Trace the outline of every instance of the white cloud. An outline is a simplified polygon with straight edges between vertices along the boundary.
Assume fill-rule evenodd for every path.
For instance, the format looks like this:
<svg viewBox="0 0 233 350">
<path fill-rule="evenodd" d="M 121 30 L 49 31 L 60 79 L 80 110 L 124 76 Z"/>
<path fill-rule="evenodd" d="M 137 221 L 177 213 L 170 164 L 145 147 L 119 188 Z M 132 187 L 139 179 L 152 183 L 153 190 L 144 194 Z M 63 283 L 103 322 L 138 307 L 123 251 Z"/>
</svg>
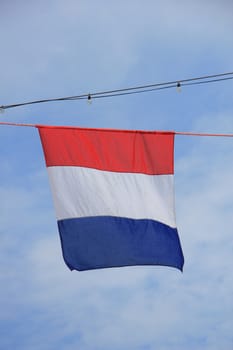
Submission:
<svg viewBox="0 0 233 350">
<path fill-rule="evenodd" d="M 5 94 L 10 94 L 11 100 L 19 98 L 24 99 L 49 95 L 82 93 L 88 90 L 105 89 L 109 87 L 118 87 L 124 84 L 129 73 L 135 70 L 142 70 L 143 66 L 150 64 L 153 68 L 150 74 L 153 79 L 167 78 L 166 74 L 171 72 L 172 64 L 174 69 L 173 76 L 178 75 L 181 67 L 191 74 L 203 59 L 211 52 L 211 57 L 206 60 L 214 62 L 217 55 L 219 65 L 231 64 L 232 52 L 230 48 L 232 26 L 231 3 L 226 1 L 219 4 L 215 2 L 194 2 L 180 1 L 175 3 L 170 0 L 156 3 L 148 0 L 143 6 L 141 1 L 121 1 L 114 4 L 106 1 L 95 3 L 88 1 L 51 2 L 47 2 L 14 4 L 14 8 L 4 14 L 2 25 L 7 31 L 3 32 L 1 39 L 5 49 L 2 53 L 2 66 L 1 77 L 5 87 Z M 24 89 L 22 96 L 21 93 L 22 85 Z M 135 83 L 138 78 L 136 74 Z M 5 95 L 7 101 L 9 96 Z"/>
<path fill-rule="evenodd" d="M 188 348 L 197 350 L 232 349 L 232 297 L 233 279 L 231 271 L 232 261 L 232 163 L 232 139 L 209 139 L 176 137 L 176 197 L 178 226 L 185 256 L 184 274 L 174 269 L 155 267 L 136 267 L 83 272 L 70 272 L 63 262 L 50 193 L 38 141 L 34 132 L 1 130 L 0 243 L 0 301 L 1 305 L 0 326 L 2 330 L 1 345 L 5 350 L 20 349 L 46 350 L 139 349 L 183 350 Z M 86 1 L 22 2 L 18 5 L 6 1 L 1 9 L 2 46 L 1 91 L 1 103 L 34 97 L 81 92 L 86 90 L 130 85 L 144 81 L 164 80 L 197 72 L 212 72 L 218 67 L 226 69 L 232 63 L 232 1 L 169 1 L 157 2 L 143 1 L 98 2 Z M 80 104 L 37 107 L 7 112 L 3 117 L 10 120 L 30 118 L 30 122 L 91 124 L 104 127 L 157 128 L 164 126 L 201 131 L 220 132 L 232 132 L 232 105 L 229 84 L 224 87 L 206 90 L 183 90 L 180 96 L 170 94 L 123 100 L 96 102 L 89 108 Z"/>
<path fill-rule="evenodd" d="M 213 344 L 216 348 L 223 344 L 227 350 L 232 345 L 232 292 L 233 280 L 231 272 L 233 243 L 232 238 L 232 189 L 230 185 L 233 170 L 232 165 L 232 148 L 229 139 L 194 138 L 187 149 L 185 138 L 177 135 L 176 144 L 178 151 L 182 145 L 186 150 L 176 156 L 176 194 L 178 226 L 185 256 L 184 274 L 174 269 L 158 267 L 138 267 L 100 270 L 79 273 L 69 271 L 62 259 L 60 243 L 55 221 L 45 169 L 42 173 L 33 167 L 29 167 L 24 179 L 26 186 L 11 175 L 18 172 L 15 163 L 13 172 L 10 165 L 2 167 L 4 181 L 1 188 L 1 274 L 1 324 L 17 324 L 13 337 L 9 338 L 9 329 L 1 342 L 7 350 L 19 343 L 19 349 L 37 349 L 66 348 L 73 350 L 79 347 L 85 350 L 93 349 L 94 344 L 96 349 L 138 349 L 158 347 L 162 349 L 185 349 L 189 346 L 194 349 L 212 350 Z M 219 117 L 212 114 L 212 119 L 200 118 L 195 128 L 217 129 L 223 119 L 226 132 L 231 125 L 231 114 Z M 20 320 L 24 314 L 24 322 L 18 326 Z M 8 179 L 4 176 L 4 172 L 8 175 Z"/>
</svg>

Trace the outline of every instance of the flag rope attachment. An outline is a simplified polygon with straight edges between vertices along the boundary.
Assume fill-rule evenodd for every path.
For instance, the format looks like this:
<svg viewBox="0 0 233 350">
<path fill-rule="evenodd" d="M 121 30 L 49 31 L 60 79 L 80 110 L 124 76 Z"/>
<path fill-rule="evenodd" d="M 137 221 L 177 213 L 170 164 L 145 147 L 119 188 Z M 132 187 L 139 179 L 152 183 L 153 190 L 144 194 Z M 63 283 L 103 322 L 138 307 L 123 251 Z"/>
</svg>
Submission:
<svg viewBox="0 0 233 350">
<path fill-rule="evenodd" d="M 175 135 L 188 136 L 195 136 L 214 137 L 233 137 L 233 133 L 218 133 L 192 132 L 186 132 L 172 131 Z M 4 122 L 0 122 L 0 126 L 7 126 L 26 127 L 32 127 L 36 128 L 41 127 L 48 127 L 57 128 L 61 127 L 66 128 L 77 128 L 73 126 L 56 126 L 37 124 L 22 123 Z M 153 132 L 153 129 L 152 131 L 149 132 Z"/>
<path fill-rule="evenodd" d="M 3 111 L 7 109 L 19 107 L 28 105 L 44 103 L 62 101 L 87 100 L 90 104 L 93 99 L 97 99 L 111 97 L 121 96 L 135 94 L 143 93 L 174 88 L 177 88 L 177 91 L 181 91 L 181 87 L 186 86 L 195 85 L 199 85 L 209 83 L 224 81 L 233 79 L 233 72 L 228 72 L 212 75 L 208 75 L 190 78 L 164 82 L 137 86 L 119 89 L 111 90 L 107 90 L 103 91 L 84 94 L 73 96 L 45 99 L 38 100 L 12 104 L 6 105 L 0 105 L 0 111 Z"/>
</svg>

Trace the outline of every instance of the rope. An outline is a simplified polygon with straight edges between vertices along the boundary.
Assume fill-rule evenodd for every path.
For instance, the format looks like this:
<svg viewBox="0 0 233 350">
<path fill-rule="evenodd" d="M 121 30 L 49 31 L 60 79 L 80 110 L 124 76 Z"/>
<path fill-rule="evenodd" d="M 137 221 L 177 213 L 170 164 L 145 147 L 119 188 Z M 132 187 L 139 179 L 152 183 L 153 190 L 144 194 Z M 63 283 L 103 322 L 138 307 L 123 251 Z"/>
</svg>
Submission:
<svg viewBox="0 0 233 350">
<path fill-rule="evenodd" d="M 227 133 L 229 134 L 221 133 L 206 133 L 200 132 L 202 133 L 194 132 L 184 132 L 174 131 L 175 136 L 176 135 L 189 136 L 193 136 L 212 137 L 233 137 L 233 133 Z M 0 122 L 0 126 L 7 126 L 26 127 L 36 127 L 34 128 L 43 127 L 53 127 L 54 126 L 35 124 L 22 123 L 4 122 Z M 60 127 L 59 126 L 55 126 L 56 127 Z"/>
<path fill-rule="evenodd" d="M 197 136 L 214 137 L 233 137 L 233 134 L 216 133 L 205 133 L 189 132 L 181 132 L 175 131 L 175 135 L 193 136 Z"/>
</svg>

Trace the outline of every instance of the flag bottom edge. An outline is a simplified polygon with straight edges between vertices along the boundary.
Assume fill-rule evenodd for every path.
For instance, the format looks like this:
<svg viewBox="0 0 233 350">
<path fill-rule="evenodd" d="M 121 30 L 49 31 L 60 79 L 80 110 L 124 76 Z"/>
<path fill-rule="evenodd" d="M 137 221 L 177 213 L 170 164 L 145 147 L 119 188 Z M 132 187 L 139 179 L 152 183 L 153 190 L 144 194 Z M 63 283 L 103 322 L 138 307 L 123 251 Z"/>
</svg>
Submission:
<svg viewBox="0 0 233 350">
<path fill-rule="evenodd" d="M 64 261 L 70 270 L 75 270 L 82 271 L 116 267 L 139 266 L 146 265 L 152 266 L 156 265 L 162 266 L 173 267 L 183 271 L 184 259 L 177 229 L 151 219 L 134 219 L 110 216 L 94 216 L 92 217 L 87 217 L 59 220 L 58 224 Z"/>
</svg>

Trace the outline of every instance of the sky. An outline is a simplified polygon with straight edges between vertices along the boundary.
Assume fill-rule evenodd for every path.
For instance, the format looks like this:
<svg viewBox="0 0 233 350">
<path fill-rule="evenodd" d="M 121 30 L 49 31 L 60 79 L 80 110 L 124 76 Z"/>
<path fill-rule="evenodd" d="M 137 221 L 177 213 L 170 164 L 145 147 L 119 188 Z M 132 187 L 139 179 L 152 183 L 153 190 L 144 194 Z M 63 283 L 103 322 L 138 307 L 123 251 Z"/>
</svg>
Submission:
<svg viewBox="0 0 233 350">
<path fill-rule="evenodd" d="M 175 137 L 175 189 L 177 225 L 185 259 L 184 272 L 173 268 L 154 266 L 138 266 L 81 272 L 69 270 L 63 262 L 54 209 L 41 146 L 37 129 L 0 126 L 0 350 L 155 350 L 229 350 L 233 349 L 233 214 L 233 139 L 179 136 Z M 233 71 L 233 1 L 145 0 L 92 1 L 88 0 L 14 1 L 0 0 L 0 105 L 40 99 L 76 95 L 98 91 L 169 81 Z M 233 119 L 232 80 L 198 86 L 182 87 L 181 94 L 172 89 L 144 94 L 94 100 L 90 106 L 85 100 L 35 105 L 6 110 L 0 117 L 0 121 L 39 124 L 143 130 L 167 130 L 224 133 L 233 133 Z"/>
</svg>

